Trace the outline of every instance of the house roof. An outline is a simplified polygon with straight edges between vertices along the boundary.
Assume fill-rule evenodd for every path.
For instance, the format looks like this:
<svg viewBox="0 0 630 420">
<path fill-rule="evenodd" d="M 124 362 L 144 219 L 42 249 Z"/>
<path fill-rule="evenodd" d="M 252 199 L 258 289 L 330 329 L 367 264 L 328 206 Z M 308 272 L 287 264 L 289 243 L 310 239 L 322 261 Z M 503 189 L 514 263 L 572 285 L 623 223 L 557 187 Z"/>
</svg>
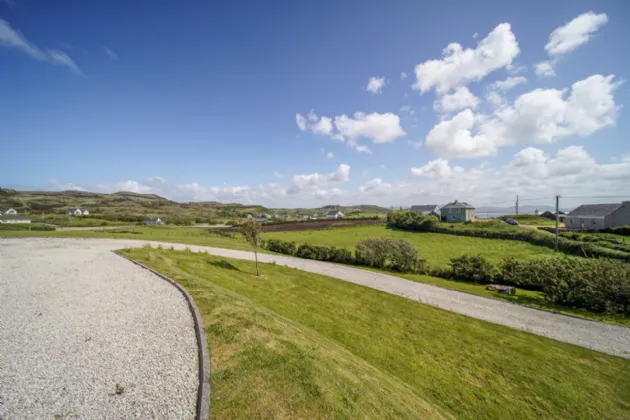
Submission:
<svg viewBox="0 0 630 420">
<path fill-rule="evenodd" d="M 340 211 L 336 210 L 332 211 L 328 211 L 327 214 L 328 215 L 335 215 L 341 213 Z"/>
<path fill-rule="evenodd" d="M 160 219 L 158 218 L 147 218 L 149 219 L 145 219 L 145 221 L 160 221 Z"/>
<path fill-rule="evenodd" d="M 475 207 L 465 202 L 458 202 L 456 199 L 455 201 L 444 206 L 441 208 L 467 208 L 474 209 Z"/>
<path fill-rule="evenodd" d="M 21 215 L 0 215 L 0 220 L 30 220 L 28 217 Z"/>
<path fill-rule="evenodd" d="M 415 205 L 411 206 L 410 210 L 412 211 L 425 212 L 430 212 L 435 210 L 440 206 L 431 204 L 432 205 Z"/>
<path fill-rule="evenodd" d="M 623 203 L 617 203 L 613 204 L 596 204 L 582 205 L 567 214 L 567 216 L 578 217 L 603 217 L 608 215 L 612 213 L 618 209 L 623 206 Z"/>
</svg>

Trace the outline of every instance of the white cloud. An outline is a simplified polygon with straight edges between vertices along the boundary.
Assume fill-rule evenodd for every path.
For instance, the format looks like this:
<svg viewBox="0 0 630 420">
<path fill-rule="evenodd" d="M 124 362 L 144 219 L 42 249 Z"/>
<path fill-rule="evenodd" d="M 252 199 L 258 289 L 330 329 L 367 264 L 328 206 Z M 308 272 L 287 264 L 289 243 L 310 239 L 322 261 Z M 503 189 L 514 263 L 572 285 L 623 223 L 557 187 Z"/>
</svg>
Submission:
<svg viewBox="0 0 630 420">
<path fill-rule="evenodd" d="M 314 134 L 331 135 L 333 131 L 332 119 L 328 117 L 322 117 L 318 122 L 311 124 L 310 127 Z"/>
<path fill-rule="evenodd" d="M 31 43 L 18 31 L 13 29 L 7 21 L 0 19 L 0 46 L 4 46 L 8 48 L 15 48 L 20 50 L 34 59 L 68 67 L 74 72 L 78 74 L 82 74 L 81 70 L 76 64 L 64 51 L 52 50 L 43 51 L 35 45 Z"/>
<path fill-rule="evenodd" d="M 502 146 L 524 143 L 548 143 L 573 135 L 586 136 L 604 127 L 614 125 L 617 119 L 618 109 L 614 101 L 613 93 L 620 83 L 614 81 L 614 76 L 595 75 L 573 84 L 569 95 L 565 100 L 566 92 L 555 89 L 537 89 L 522 95 L 516 99 L 512 105 L 502 105 L 491 116 L 481 115 L 475 116 L 470 109 L 464 110 L 451 119 L 442 121 L 433 128 L 426 137 L 425 147 L 442 157 L 476 157 L 492 155 Z"/>
<path fill-rule="evenodd" d="M 534 67 L 535 69 L 535 74 L 540 77 L 553 77 L 556 75 L 554 67 L 556 65 L 555 61 L 541 61 L 543 62 L 536 63 Z"/>
<path fill-rule="evenodd" d="M 372 77 L 370 78 L 369 78 L 366 90 L 372 94 L 381 93 L 386 83 L 384 77 Z"/>
<path fill-rule="evenodd" d="M 273 172 L 273 176 L 277 178 L 281 178 L 285 177 L 285 175 L 279 172 L 275 171 Z"/>
<path fill-rule="evenodd" d="M 520 84 L 523 84 L 527 82 L 527 78 L 520 76 L 516 77 L 508 77 L 507 79 L 493 83 L 493 87 L 503 91 L 507 91 Z"/>
<path fill-rule="evenodd" d="M 596 14 L 592 12 L 587 12 L 575 18 L 566 24 L 554 30 L 549 37 L 549 41 L 545 47 L 545 51 L 551 56 L 558 56 L 569 52 L 588 42 L 594 32 L 607 23 L 608 19 L 607 14 Z"/>
<path fill-rule="evenodd" d="M 407 79 L 408 78 L 408 74 L 405 72 L 401 72 L 400 79 L 403 80 Z"/>
<path fill-rule="evenodd" d="M 85 188 L 73 183 L 62 183 L 60 182 L 56 179 L 50 179 L 49 182 L 53 189 L 63 191 L 73 190 L 78 191 L 87 191 Z"/>
<path fill-rule="evenodd" d="M 298 112 L 296 115 L 296 123 L 299 128 L 301 131 L 305 131 L 307 129 L 306 122 L 306 118 L 300 114 Z"/>
<path fill-rule="evenodd" d="M 445 120 L 437 124 L 429 133 L 426 138 L 425 143 L 426 148 L 442 157 L 477 157 L 493 155 L 496 151 L 496 147 L 487 137 L 479 135 L 473 135 L 472 132 L 475 122 L 475 117 L 473 113 L 470 109 L 466 109 L 453 117 L 451 120 Z"/>
<path fill-rule="evenodd" d="M 504 99 L 498 92 L 494 91 L 489 91 L 485 96 L 486 100 L 495 107 L 498 107 L 502 105 L 504 101 Z"/>
<path fill-rule="evenodd" d="M 434 88 L 439 95 L 471 81 L 479 81 L 488 74 L 498 69 L 510 65 L 520 52 L 518 44 L 509 24 L 504 23 L 499 25 L 485 38 L 480 41 L 475 49 L 464 49 L 459 43 L 451 43 L 444 50 L 442 59 L 429 60 L 416 66 L 415 71 L 417 80 L 413 88 L 423 93 Z"/>
<path fill-rule="evenodd" d="M 511 64 L 507 66 L 506 65 L 506 70 L 509 74 L 513 75 L 517 75 L 527 70 L 526 66 Z"/>
<path fill-rule="evenodd" d="M 459 166 L 451 166 L 447 160 L 441 158 L 429 162 L 422 167 L 416 168 L 417 167 L 411 168 L 411 174 L 416 177 L 437 178 L 447 178 L 457 174 L 460 174 L 464 172 L 463 168 Z"/>
<path fill-rule="evenodd" d="M 298 175 L 294 175 L 292 178 L 291 186 L 287 192 L 290 194 L 297 194 L 305 190 L 311 190 L 323 187 L 331 183 L 344 183 L 349 181 L 350 166 L 346 164 L 341 164 L 336 171 L 328 174 L 321 174 L 317 173 Z"/>
<path fill-rule="evenodd" d="M 114 51 L 107 47 L 104 47 L 105 54 L 107 55 L 110 60 L 114 61 L 118 61 L 119 59 L 119 57 Z"/>
<path fill-rule="evenodd" d="M 366 114 L 361 112 L 356 112 L 352 118 L 345 115 L 335 117 L 335 126 L 341 135 L 346 138 L 353 139 L 364 137 L 371 139 L 373 143 L 389 143 L 406 134 L 400 124 L 400 119 L 397 115 L 390 113 L 381 114 L 377 113 Z"/>
<path fill-rule="evenodd" d="M 407 142 L 416 150 L 421 149 L 424 143 L 422 142 L 424 141 L 411 141 L 411 140 Z"/>
<path fill-rule="evenodd" d="M 476 31 L 472 36 L 473 39 L 477 39 L 478 38 L 478 34 Z"/>
<path fill-rule="evenodd" d="M 405 105 L 400 108 L 401 113 L 402 112 L 409 112 L 411 109 L 410 105 Z"/>
<path fill-rule="evenodd" d="M 329 159 L 334 159 L 334 154 L 331 152 L 327 152 L 326 157 Z"/>
<path fill-rule="evenodd" d="M 371 154 L 373 153 L 370 148 L 364 145 L 359 145 L 355 147 L 355 151 L 356 150 L 361 153 Z"/>
<path fill-rule="evenodd" d="M 479 103 L 479 99 L 469 91 L 465 86 L 456 88 L 455 93 L 444 95 L 435 101 L 433 107 L 436 112 L 447 113 L 453 112 L 467 108 L 475 109 Z"/>
</svg>

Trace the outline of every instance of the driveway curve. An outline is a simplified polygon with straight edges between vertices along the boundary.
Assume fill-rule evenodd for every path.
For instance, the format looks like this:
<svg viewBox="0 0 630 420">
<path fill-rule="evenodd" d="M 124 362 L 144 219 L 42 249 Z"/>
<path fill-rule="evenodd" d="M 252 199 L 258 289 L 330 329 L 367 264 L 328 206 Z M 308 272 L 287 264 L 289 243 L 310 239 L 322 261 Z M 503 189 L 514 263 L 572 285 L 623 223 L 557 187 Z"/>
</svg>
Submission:
<svg viewBox="0 0 630 420">
<path fill-rule="evenodd" d="M 112 253 L 110 249 L 124 246 L 121 242 L 43 239 L 29 240 L 0 240 L 0 419 L 195 419 L 198 384 L 197 345 L 192 315 L 185 298 L 173 285 L 144 269 Z"/>
</svg>

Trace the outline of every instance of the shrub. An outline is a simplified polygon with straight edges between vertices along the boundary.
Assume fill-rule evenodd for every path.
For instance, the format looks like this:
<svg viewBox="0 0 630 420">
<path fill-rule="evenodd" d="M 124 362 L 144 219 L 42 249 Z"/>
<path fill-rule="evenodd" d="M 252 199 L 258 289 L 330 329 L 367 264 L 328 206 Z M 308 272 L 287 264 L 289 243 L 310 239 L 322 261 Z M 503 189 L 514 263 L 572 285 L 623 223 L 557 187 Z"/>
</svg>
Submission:
<svg viewBox="0 0 630 420">
<path fill-rule="evenodd" d="M 427 231 L 434 227 L 438 223 L 438 219 L 433 216 L 427 216 L 420 212 L 414 212 L 402 210 L 397 211 L 392 211 L 387 214 L 387 222 L 390 227 L 396 227 L 402 229 L 416 231 Z"/>
<path fill-rule="evenodd" d="M 57 229 L 53 226 L 42 224 L 15 223 L 10 223 L 4 224 L 0 224 L 0 231 L 53 231 Z"/>
<path fill-rule="evenodd" d="M 342 248 L 331 247 L 329 250 L 329 261 L 331 262 L 347 264 L 355 264 L 355 259 L 353 253 L 349 250 Z"/>
<path fill-rule="evenodd" d="M 296 252 L 296 246 L 295 242 L 292 242 L 275 239 L 269 239 L 264 242 L 263 247 L 264 248 L 271 251 L 280 253 L 288 255 L 294 255 Z"/>
<path fill-rule="evenodd" d="M 387 262 L 388 254 L 388 244 L 385 238 L 381 238 L 372 237 L 363 240 L 356 244 L 355 249 L 355 257 L 357 264 L 369 267 L 384 268 Z"/>
<path fill-rule="evenodd" d="M 329 247 L 306 244 L 303 244 L 299 246 L 295 255 L 301 258 L 317 260 L 324 261 L 330 261 L 330 251 Z"/>
<path fill-rule="evenodd" d="M 401 239 L 387 238 L 369 238 L 359 242 L 355 248 L 355 258 L 356 264 L 372 267 L 381 268 L 388 268 L 403 272 L 410 272 L 418 270 L 420 267 L 424 270 L 424 261 L 420 260 L 416 248 L 410 243 Z"/>
<path fill-rule="evenodd" d="M 483 257 L 480 254 L 475 256 L 466 254 L 460 257 L 452 258 L 450 264 L 451 274 L 453 278 L 483 284 L 492 283 L 497 275 L 497 269 Z"/>
<path fill-rule="evenodd" d="M 497 279 L 503 284 L 510 285 L 532 290 L 542 290 L 543 286 L 543 280 L 536 272 L 532 272 L 533 267 L 531 263 L 517 260 L 513 257 L 509 257 L 504 259 L 499 266 L 500 274 Z"/>
</svg>

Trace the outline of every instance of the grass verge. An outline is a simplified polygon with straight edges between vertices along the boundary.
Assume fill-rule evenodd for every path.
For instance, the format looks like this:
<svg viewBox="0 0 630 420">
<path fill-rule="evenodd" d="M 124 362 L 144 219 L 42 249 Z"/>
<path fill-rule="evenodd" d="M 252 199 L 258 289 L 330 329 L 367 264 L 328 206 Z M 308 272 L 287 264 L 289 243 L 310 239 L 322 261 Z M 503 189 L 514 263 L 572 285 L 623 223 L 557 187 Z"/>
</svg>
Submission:
<svg viewBox="0 0 630 420">
<path fill-rule="evenodd" d="M 399 297 L 327 277 L 269 264 L 262 264 L 263 277 L 254 276 L 254 263 L 185 252 L 178 252 L 143 248 L 123 251 L 127 255 L 173 278 L 189 291 L 200 309 L 207 332 L 212 361 L 212 387 L 211 406 L 212 418 L 436 418 L 449 417 L 477 419 L 582 418 L 620 419 L 630 417 L 630 361 L 441 310 Z"/>
</svg>

